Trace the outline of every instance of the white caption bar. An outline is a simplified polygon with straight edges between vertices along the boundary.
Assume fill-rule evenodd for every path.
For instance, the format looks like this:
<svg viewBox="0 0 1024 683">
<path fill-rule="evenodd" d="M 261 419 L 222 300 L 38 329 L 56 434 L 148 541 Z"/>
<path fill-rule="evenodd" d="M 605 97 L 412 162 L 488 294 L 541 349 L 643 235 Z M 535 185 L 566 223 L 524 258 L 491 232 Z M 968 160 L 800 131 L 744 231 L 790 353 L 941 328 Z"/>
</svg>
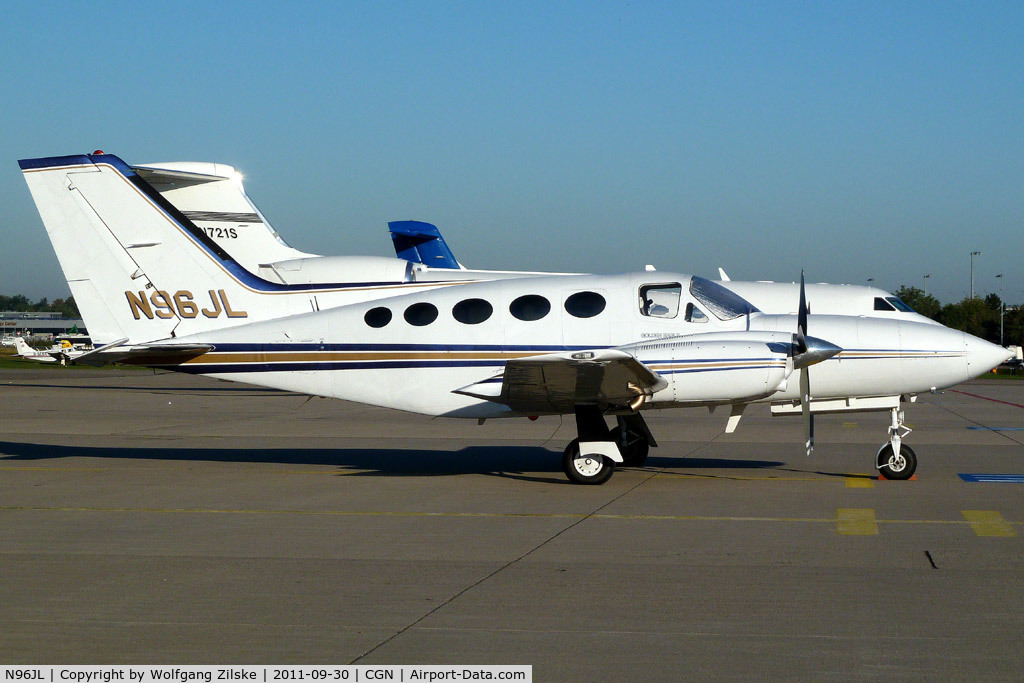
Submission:
<svg viewBox="0 0 1024 683">
<path fill-rule="evenodd" d="M 432 683 L 443 681 L 512 681 L 532 683 L 532 665 L 507 666 L 499 665 L 324 665 L 268 666 L 264 665 L 184 666 L 116 665 L 82 666 L 25 665 L 21 666 L 0 666 L 0 683 L 185 683 L 244 682 L 267 683 L 348 682 L 359 683 L 369 681 Z"/>
</svg>

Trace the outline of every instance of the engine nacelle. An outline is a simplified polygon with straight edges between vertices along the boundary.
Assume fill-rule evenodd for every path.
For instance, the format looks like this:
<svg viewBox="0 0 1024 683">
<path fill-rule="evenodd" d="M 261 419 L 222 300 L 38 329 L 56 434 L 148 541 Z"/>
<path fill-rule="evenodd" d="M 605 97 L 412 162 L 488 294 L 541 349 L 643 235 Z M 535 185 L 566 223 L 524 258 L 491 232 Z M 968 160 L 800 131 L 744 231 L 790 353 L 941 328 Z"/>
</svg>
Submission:
<svg viewBox="0 0 1024 683">
<path fill-rule="evenodd" d="M 765 333 L 740 333 L 692 335 L 684 339 L 654 341 L 633 346 L 628 350 L 651 369 L 669 381 L 669 386 L 655 395 L 654 402 L 667 401 L 677 403 L 724 403 L 748 401 L 766 397 L 786 388 L 787 380 L 792 371 L 792 335 Z"/>
</svg>

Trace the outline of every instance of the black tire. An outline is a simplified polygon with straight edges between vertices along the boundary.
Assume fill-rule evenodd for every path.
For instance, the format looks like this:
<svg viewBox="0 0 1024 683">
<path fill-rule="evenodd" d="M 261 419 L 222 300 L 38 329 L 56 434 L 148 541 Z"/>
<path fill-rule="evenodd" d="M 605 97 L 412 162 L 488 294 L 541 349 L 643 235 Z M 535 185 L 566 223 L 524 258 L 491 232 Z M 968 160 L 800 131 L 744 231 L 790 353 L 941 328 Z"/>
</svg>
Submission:
<svg viewBox="0 0 1024 683">
<path fill-rule="evenodd" d="M 577 438 L 568 444 L 563 454 L 563 469 L 569 480 L 577 484 L 594 485 L 604 484 L 614 473 L 614 462 L 604 456 L 588 457 L 584 458 L 580 456 L 579 439 Z"/>
<path fill-rule="evenodd" d="M 917 465 L 916 453 L 907 444 L 901 444 L 900 453 L 900 462 L 891 463 L 893 456 L 892 444 L 888 443 L 879 451 L 878 458 L 879 470 L 883 477 L 890 480 L 908 480 L 914 475 Z"/>
<path fill-rule="evenodd" d="M 610 431 L 610 437 L 618 446 L 623 459 L 623 466 L 636 467 L 643 466 L 648 456 L 650 446 L 647 440 L 643 437 L 630 432 L 626 432 L 629 443 L 624 442 L 623 437 L 623 432 L 621 427 L 616 427 Z"/>
</svg>

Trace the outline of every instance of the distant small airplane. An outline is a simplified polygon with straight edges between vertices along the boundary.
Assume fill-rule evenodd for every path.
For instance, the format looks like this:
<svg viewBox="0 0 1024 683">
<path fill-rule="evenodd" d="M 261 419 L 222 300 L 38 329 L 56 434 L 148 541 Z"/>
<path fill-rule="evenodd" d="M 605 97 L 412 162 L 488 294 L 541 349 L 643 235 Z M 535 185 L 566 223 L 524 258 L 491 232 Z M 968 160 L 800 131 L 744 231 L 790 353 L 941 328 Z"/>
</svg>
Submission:
<svg viewBox="0 0 1024 683">
<path fill-rule="evenodd" d="M 45 363 L 58 362 L 62 365 L 83 355 L 86 351 L 74 347 L 70 342 L 64 341 L 44 350 L 37 350 L 29 346 L 23 337 L 14 337 L 14 345 L 18 356 L 26 360 Z"/>
<path fill-rule="evenodd" d="M 578 435 L 563 451 L 562 467 L 572 482 L 594 484 L 608 480 L 617 464 L 640 465 L 656 442 L 643 417 L 643 410 L 686 406 L 729 407 L 726 431 L 733 432 L 748 404 L 769 403 L 773 413 L 803 415 L 806 452 L 812 449 L 814 413 L 888 409 L 892 416 L 889 437 L 876 454 L 875 464 L 887 478 L 907 479 L 916 469 L 916 454 L 902 441 L 908 432 L 901 403 L 985 373 L 1008 357 L 1006 349 L 941 325 L 896 319 L 810 314 L 804 284 L 799 285 L 796 314 L 768 315 L 717 282 L 681 273 L 653 271 L 615 275 L 546 275 L 503 279 L 424 282 L 389 275 L 388 264 L 357 271 L 360 279 L 327 283 L 272 280 L 250 272 L 140 175 L 114 155 L 98 154 L 21 160 L 19 164 L 97 349 L 79 356 L 78 362 L 139 364 L 439 416 L 479 419 L 557 414 L 575 415 Z"/>
</svg>

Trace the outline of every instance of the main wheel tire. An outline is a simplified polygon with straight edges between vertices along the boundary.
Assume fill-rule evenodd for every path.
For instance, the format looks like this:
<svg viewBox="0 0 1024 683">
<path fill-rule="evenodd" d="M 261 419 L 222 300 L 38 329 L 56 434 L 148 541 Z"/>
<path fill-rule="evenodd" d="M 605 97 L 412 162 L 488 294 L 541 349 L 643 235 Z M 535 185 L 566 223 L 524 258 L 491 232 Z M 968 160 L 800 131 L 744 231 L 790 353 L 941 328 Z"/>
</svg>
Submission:
<svg viewBox="0 0 1024 683">
<path fill-rule="evenodd" d="M 650 446 L 646 438 L 627 431 L 625 441 L 623 435 L 623 431 L 621 427 L 616 427 L 610 431 L 610 437 L 618 446 L 623 458 L 623 466 L 640 467 L 645 463 L 648 456 Z"/>
<path fill-rule="evenodd" d="M 912 448 L 904 444 L 901 445 L 899 458 L 894 458 L 892 444 L 888 443 L 880 451 L 878 457 L 880 464 L 879 471 L 887 480 L 908 480 L 914 475 L 917 465 L 916 455 Z"/>
<path fill-rule="evenodd" d="M 581 456 L 578 437 L 568 444 L 563 454 L 563 469 L 570 481 L 580 484 L 593 485 L 603 484 L 611 477 L 614 471 L 614 462 L 604 456 L 598 454 L 586 455 Z"/>
</svg>

